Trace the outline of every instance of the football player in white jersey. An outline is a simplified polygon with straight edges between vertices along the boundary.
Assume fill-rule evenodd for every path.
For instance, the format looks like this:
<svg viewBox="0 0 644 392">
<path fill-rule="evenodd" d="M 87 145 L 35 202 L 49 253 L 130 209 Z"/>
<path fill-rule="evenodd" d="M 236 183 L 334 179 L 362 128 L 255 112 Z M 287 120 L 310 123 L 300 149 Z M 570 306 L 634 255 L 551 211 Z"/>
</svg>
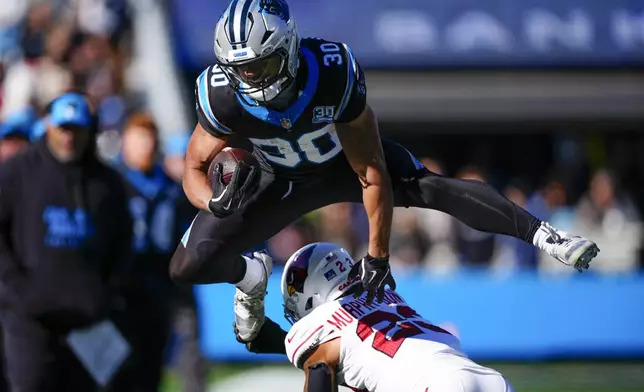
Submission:
<svg viewBox="0 0 644 392">
<path fill-rule="evenodd" d="M 394 290 L 386 290 L 383 302 L 367 305 L 366 296 L 361 293 L 360 277 L 349 279 L 349 272 L 356 263 L 349 253 L 338 245 L 329 243 L 313 243 L 302 248 L 290 257 L 285 267 L 281 283 L 286 318 L 294 324 L 288 333 L 268 318 L 257 338 L 246 345 L 250 351 L 260 353 L 285 353 L 291 363 L 306 373 L 304 392 L 336 392 L 340 384 L 355 391 L 388 392 L 513 392 L 512 387 L 498 371 L 476 364 L 462 352 L 458 338 L 420 316 Z M 284 346 L 279 343 L 283 337 Z"/>
</svg>

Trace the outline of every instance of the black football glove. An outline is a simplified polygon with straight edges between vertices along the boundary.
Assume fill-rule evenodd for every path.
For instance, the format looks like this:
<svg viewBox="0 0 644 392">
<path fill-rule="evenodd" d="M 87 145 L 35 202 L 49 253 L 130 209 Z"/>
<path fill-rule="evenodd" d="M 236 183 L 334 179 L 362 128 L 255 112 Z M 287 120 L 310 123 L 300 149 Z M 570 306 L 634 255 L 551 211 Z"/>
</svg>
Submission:
<svg viewBox="0 0 644 392">
<path fill-rule="evenodd" d="M 259 185 L 259 178 L 260 172 L 255 166 L 249 167 L 243 162 L 239 162 L 236 167 L 232 175 L 230 182 L 226 185 L 223 181 L 222 164 L 217 164 L 214 169 L 212 185 L 213 196 L 208 205 L 210 211 L 217 217 L 222 218 L 230 215 L 239 209 L 243 204 L 257 189 Z"/>
<path fill-rule="evenodd" d="M 367 293 L 366 304 L 370 305 L 377 293 L 377 298 L 378 302 L 382 302 L 384 298 L 385 286 L 389 285 L 392 290 L 395 290 L 396 284 L 391 273 L 388 257 L 382 258 L 375 258 L 367 254 L 360 262 L 354 265 L 351 270 L 348 277 L 349 282 L 357 276 L 361 278 L 362 287 L 353 295 L 357 299 L 365 290 Z"/>
<path fill-rule="evenodd" d="M 258 335 L 255 339 L 249 342 L 244 342 L 239 338 L 237 329 L 234 323 L 233 324 L 234 333 L 237 341 L 245 345 L 246 349 L 252 353 L 263 354 L 286 354 L 286 350 L 284 341 L 288 332 L 282 330 L 280 326 L 269 318 L 266 317 Z"/>
</svg>

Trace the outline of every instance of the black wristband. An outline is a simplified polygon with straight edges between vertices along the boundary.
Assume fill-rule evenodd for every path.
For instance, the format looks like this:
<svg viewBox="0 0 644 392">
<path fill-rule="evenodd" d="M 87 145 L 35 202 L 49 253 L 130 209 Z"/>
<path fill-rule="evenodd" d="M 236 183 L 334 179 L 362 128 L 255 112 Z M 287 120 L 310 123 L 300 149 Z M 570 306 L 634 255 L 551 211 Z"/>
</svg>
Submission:
<svg viewBox="0 0 644 392">
<path fill-rule="evenodd" d="M 365 257 L 368 262 L 372 262 L 376 261 L 387 262 L 389 261 L 389 256 L 380 258 L 374 257 L 367 253 L 366 257 Z"/>
</svg>

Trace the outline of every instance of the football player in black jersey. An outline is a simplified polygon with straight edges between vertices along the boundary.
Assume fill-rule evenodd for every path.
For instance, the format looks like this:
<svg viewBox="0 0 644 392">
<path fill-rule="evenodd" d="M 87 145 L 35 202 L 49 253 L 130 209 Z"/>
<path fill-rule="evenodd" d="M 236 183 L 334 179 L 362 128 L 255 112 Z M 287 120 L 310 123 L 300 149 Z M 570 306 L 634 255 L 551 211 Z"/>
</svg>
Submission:
<svg viewBox="0 0 644 392">
<path fill-rule="evenodd" d="M 569 235 L 534 217 L 481 182 L 446 178 L 430 172 L 402 146 L 380 138 L 376 116 L 366 101 L 367 92 L 364 75 L 352 52 L 345 44 L 316 38 L 300 38 L 293 15 L 284 0 L 233 0 L 217 23 L 214 42 L 216 63 L 203 71 L 196 81 L 196 106 L 198 122 L 189 145 L 183 186 L 190 201 L 201 210 L 173 256 L 170 272 L 175 281 L 195 284 L 225 282 L 236 284 L 235 309 L 238 340 L 253 341 L 264 321 L 264 296 L 273 261 L 264 255 L 245 257 L 240 254 L 276 234 L 287 225 L 312 210 L 337 202 L 363 202 L 369 219 L 369 253 L 357 264 L 353 275 L 360 275 L 371 298 L 383 292 L 385 285 L 395 285 L 388 266 L 390 233 L 393 206 L 411 206 L 441 210 L 477 230 L 513 236 L 535 245 L 564 263 L 581 271 L 598 252 L 597 246 L 585 238 Z M 240 165 L 227 187 L 217 179 L 212 187 L 205 174 L 212 159 L 225 147 L 233 133 L 248 138 L 261 165 L 261 177 Z M 250 194 L 245 190 L 254 188 L 252 181 L 261 178 L 257 190 Z"/>
</svg>

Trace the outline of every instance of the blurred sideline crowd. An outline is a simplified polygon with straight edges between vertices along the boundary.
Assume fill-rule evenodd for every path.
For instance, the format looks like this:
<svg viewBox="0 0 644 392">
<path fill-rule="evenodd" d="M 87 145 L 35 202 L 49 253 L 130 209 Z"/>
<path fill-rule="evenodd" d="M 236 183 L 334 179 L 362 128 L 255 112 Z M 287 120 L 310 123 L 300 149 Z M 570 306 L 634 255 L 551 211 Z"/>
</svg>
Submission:
<svg viewBox="0 0 644 392">
<path fill-rule="evenodd" d="M 542 185 L 531 191 L 526 181 L 519 179 L 510 180 L 503 190 L 505 196 L 537 217 L 565 230 L 591 238 L 599 244 L 602 251 L 593 264 L 593 271 L 606 274 L 629 273 L 640 268 L 640 257 L 642 229 L 639 212 L 630 195 L 618 186 L 615 176 L 610 170 L 602 168 L 593 172 L 581 196 L 573 200 L 566 176 L 554 172 L 544 178 Z M 567 274 L 574 272 L 531 245 L 509 237 L 480 232 L 469 228 L 443 212 L 413 208 L 395 208 L 391 241 L 392 267 L 398 274 L 423 272 L 430 274 L 454 273 L 460 269 L 490 269 L 505 273 L 524 271 L 536 271 L 540 273 Z M 282 263 L 297 249 L 307 243 L 320 240 L 340 243 L 354 254 L 365 253 L 368 240 L 368 223 L 362 205 L 348 203 L 333 205 L 317 211 L 284 230 L 269 241 L 269 250 Z M 474 165 L 465 165 L 455 173 L 458 178 L 488 182 L 489 178 L 484 168 Z M 425 156 L 421 160 L 426 167 L 438 174 L 448 175 L 439 161 Z"/>
<path fill-rule="evenodd" d="M 180 183 L 189 134 L 184 130 L 162 141 L 154 120 L 146 111 L 134 77 L 128 75 L 131 59 L 131 28 L 125 0 L 61 0 L 45 1 L 5 0 L 0 8 L 0 165 L 4 165 L 22 150 L 46 137 L 50 126 L 45 119 L 51 101 L 68 92 L 83 92 L 98 119 L 94 130 L 99 158 L 122 175 L 132 227 L 122 228 L 123 233 L 132 233 L 131 253 L 123 280 L 111 295 L 109 315 L 130 345 L 131 353 L 107 386 L 108 391 L 159 391 L 164 368 L 170 361 L 177 368 L 182 391 L 204 391 L 206 368 L 199 352 L 196 309 L 191 288 L 178 287 L 170 281 L 167 270 L 170 257 L 196 213 L 183 194 Z M 10 325 L 11 313 L 18 311 L 3 302 L 1 315 L 6 355 L 16 356 L 17 346 L 24 343 L 23 356 L 40 352 L 52 356 L 44 359 L 43 371 L 32 370 L 26 359 L 13 359 L 3 366 L 2 378 L 6 379 L 7 365 L 17 378 L 37 379 L 45 371 L 58 371 L 65 380 L 51 378 L 46 385 L 20 380 L 24 391 L 89 390 L 69 367 L 81 368 L 78 360 L 69 360 L 69 352 L 60 341 L 68 329 L 43 321 L 47 336 L 44 348 L 34 348 L 38 326 L 24 335 L 28 340 L 20 341 L 21 333 Z M 7 381 L 2 380 L 0 390 L 10 390 Z M 19 329 L 27 331 L 32 324 L 21 323 Z M 3 277 L 1 286 L 10 284 Z"/>
<path fill-rule="evenodd" d="M 131 375 L 122 377 L 121 391 L 154 391 L 158 389 L 163 367 L 169 360 L 177 363 L 184 383 L 181 391 L 204 391 L 204 364 L 199 354 L 197 318 L 191 289 L 174 286 L 168 277 L 167 268 L 171 255 L 196 213 L 183 194 L 180 184 L 189 132 L 183 131 L 161 141 L 154 119 L 143 110 L 145 106 L 129 68 L 131 56 L 131 30 L 124 0 L 64 0 L 44 1 L 4 0 L 0 12 L 0 165 L 4 164 L 21 150 L 43 137 L 49 127 L 44 119 L 47 106 L 55 98 L 68 91 L 81 91 L 87 96 L 98 116 L 96 139 L 100 158 L 120 173 L 126 186 L 132 234 L 131 280 L 127 288 L 119 293 L 117 323 L 132 346 L 132 355 L 123 368 Z M 632 271 L 638 267 L 641 227 L 640 217 L 631 197 L 620 188 L 614 173 L 605 168 L 592 172 L 582 197 L 573 199 L 568 192 L 567 179 L 553 172 L 535 189 L 529 189 L 521 179 L 510 180 L 504 191 L 506 196 L 538 217 L 592 239 L 600 245 L 602 252 L 593 266 L 594 270 L 608 273 Z M 503 271 L 532 270 L 560 273 L 571 272 L 531 246 L 513 239 L 474 231 L 441 212 L 402 208 L 395 211 L 391 243 L 392 263 L 399 273 L 410 272 L 447 273 L 461 267 L 492 268 Z M 364 253 L 368 238 L 367 221 L 362 205 L 344 203 L 327 207 L 310 214 L 288 227 L 268 242 L 268 250 L 281 264 L 298 248 L 312 241 L 338 242 L 356 256 Z M 484 167 L 466 165 L 455 174 L 460 178 L 490 181 Z M 422 161 L 434 173 L 447 174 L 441 162 L 426 156 Z"/>
</svg>

